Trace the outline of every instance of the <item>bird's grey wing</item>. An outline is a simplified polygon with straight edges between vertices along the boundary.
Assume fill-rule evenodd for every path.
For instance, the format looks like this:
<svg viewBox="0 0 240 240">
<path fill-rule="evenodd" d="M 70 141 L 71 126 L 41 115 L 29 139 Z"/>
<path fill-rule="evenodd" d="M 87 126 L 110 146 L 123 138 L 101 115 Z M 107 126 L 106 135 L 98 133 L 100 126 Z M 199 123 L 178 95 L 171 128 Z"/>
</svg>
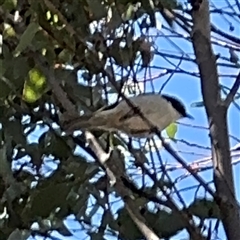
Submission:
<svg viewBox="0 0 240 240">
<path fill-rule="evenodd" d="M 136 111 L 133 109 L 130 110 L 120 117 L 119 120 L 121 122 L 125 121 L 135 116 L 137 116 L 137 111 Z"/>
</svg>

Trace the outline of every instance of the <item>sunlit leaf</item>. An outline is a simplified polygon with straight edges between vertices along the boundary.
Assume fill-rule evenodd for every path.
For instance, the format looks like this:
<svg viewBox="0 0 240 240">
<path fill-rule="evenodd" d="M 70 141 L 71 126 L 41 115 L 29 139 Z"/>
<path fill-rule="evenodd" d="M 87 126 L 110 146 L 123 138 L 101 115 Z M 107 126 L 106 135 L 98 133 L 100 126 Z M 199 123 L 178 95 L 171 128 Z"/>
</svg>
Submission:
<svg viewBox="0 0 240 240">
<path fill-rule="evenodd" d="M 166 132 L 169 138 L 174 139 L 175 136 L 177 132 L 178 128 L 177 124 L 175 123 L 170 124 L 166 129 Z"/>
<path fill-rule="evenodd" d="M 46 78 L 38 69 L 34 68 L 35 69 L 30 70 L 28 74 L 29 77 L 28 78 L 25 82 L 23 92 L 23 97 L 22 95 L 23 100 L 27 102 L 32 103 L 38 100 L 42 95 L 46 89 Z"/>
<path fill-rule="evenodd" d="M 122 16 L 123 20 L 123 21 L 127 21 L 132 19 L 134 15 L 135 10 L 134 9 L 134 5 L 133 4 L 129 4 L 126 11 L 124 12 Z"/>
</svg>

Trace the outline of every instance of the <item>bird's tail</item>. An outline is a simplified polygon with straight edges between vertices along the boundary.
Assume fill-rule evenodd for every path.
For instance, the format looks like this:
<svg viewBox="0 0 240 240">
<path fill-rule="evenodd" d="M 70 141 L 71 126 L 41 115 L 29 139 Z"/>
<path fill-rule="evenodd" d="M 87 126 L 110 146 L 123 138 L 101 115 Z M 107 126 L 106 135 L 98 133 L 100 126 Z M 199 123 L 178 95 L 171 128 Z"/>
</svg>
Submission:
<svg viewBox="0 0 240 240">
<path fill-rule="evenodd" d="M 109 118 L 110 116 L 106 113 L 101 112 L 96 114 L 97 113 L 86 115 L 81 116 L 73 118 L 72 118 L 64 122 L 63 122 L 62 126 L 64 130 L 67 134 L 71 134 L 73 131 L 80 130 L 86 130 L 97 129 L 108 130 L 109 128 L 109 123 L 111 123 L 111 121 Z"/>
</svg>

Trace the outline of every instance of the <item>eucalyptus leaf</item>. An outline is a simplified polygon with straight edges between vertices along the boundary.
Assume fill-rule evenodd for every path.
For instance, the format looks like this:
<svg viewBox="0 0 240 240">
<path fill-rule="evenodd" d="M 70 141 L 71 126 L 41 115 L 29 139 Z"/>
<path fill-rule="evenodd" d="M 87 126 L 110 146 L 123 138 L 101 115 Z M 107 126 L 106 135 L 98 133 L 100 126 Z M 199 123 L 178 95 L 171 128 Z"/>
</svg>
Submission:
<svg viewBox="0 0 240 240">
<path fill-rule="evenodd" d="M 0 77 L 1 79 L 3 75 L 4 77 L 5 70 L 6 72 L 6 69 L 3 64 L 3 60 L 1 58 L 0 61 Z M 1 46 L 0 45 L 0 47 L 1 47 Z"/>
<path fill-rule="evenodd" d="M 31 234 L 31 232 L 29 231 L 23 230 L 19 230 L 18 228 L 14 230 L 9 236 L 7 240 L 27 240 Z"/>
<path fill-rule="evenodd" d="M 0 79 L 0 99 L 6 99 L 8 95 L 11 95 L 9 94 L 13 91 L 12 90 L 8 84 L 4 81 Z"/>
<path fill-rule="evenodd" d="M 16 9 L 17 5 L 17 1 L 13 0 L 5 0 L 2 7 L 6 10 L 4 11 L 9 11 L 10 12 L 15 9 Z"/>
<path fill-rule="evenodd" d="M 67 203 L 66 199 L 72 186 L 69 184 L 64 183 L 60 183 L 56 184 L 57 183 L 53 183 L 51 184 L 45 188 L 37 190 L 35 192 L 32 196 L 32 200 L 30 203 L 31 209 L 30 207 L 31 215 L 34 216 L 39 216 L 44 218 L 48 217 L 50 213 L 59 207 L 60 208 L 64 207 Z"/>
<path fill-rule="evenodd" d="M 39 24 L 35 22 L 31 22 L 28 26 L 24 33 L 21 35 L 19 43 L 16 48 L 15 51 L 15 55 L 18 55 L 28 47 L 31 43 L 36 33 L 38 32 L 39 28 Z"/>
<path fill-rule="evenodd" d="M 186 227 L 186 225 L 185 221 L 183 221 L 181 214 L 178 212 L 169 212 L 162 210 L 161 210 L 156 213 L 147 212 L 145 216 L 149 223 L 153 223 L 151 225 L 156 234 L 162 238 L 169 238 L 175 235 L 180 231 Z"/>
<path fill-rule="evenodd" d="M 201 198 L 203 199 L 195 199 L 193 203 L 192 202 L 188 208 L 188 209 L 190 212 L 201 219 L 206 219 L 213 218 L 220 219 L 220 210 L 216 202 L 212 200 Z"/>
<path fill-rule="evenodd" d="M 2 122 L 4 129 L 5 133 L 9 138 L 11 137 L 14 142 L 22 146 L 25 146 L 27 141 L 26 142 L 26 137 L 24 133 L 24 128 L 20 120 L 5 121 L 7 120 L 5 118 L 4 122 Z"/>
<path fill-rule="evenodd" d="M 14 79 L 18 79 L 19 80 L 20 76 L 23 80 L 24 79 L 26 78 L 29 71 L 31 69 L 27 61 L 28 59 L 29 58 L 20 56 L 13 59 L 13 73 Z"/>
<path fill-rule="evenodd" d="M 5 145 L 0 148 L 0 167 L 1 165 L 0 172 L 0 176 L 3 180 L 4 178 L 7 183 L 8 181 L 8 179 L 12 181 L 13 179 L 11 169 L 11 163 L 7 161 L 7 148 Z"/>
</svg>

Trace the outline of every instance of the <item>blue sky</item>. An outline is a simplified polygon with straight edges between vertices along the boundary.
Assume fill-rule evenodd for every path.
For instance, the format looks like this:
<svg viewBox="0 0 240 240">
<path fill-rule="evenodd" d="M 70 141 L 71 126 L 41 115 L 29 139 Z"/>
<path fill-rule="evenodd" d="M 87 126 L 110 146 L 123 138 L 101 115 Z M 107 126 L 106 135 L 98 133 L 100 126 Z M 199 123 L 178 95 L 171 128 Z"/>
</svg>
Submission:
<svg viewBox="0 0 240 240">
<path fill-rule="evenodd" d="M 163 92 L 172 95 L 176 96 L 184 102 L 190 114 L 194 116 L 194 120 L 181 119 L 181 122 L 199 126 L 207 127 L 207 120 L 204 108 L 195 108 L 191 107 L 191 103 L 202 101 L 200 86 L 200 82 L 198 78 L 185 74 L 178 74 L 176 73 L 165 87 Z M 183 139 L 191 143 L 194 143 L 205 147 L 210 146 L 210 142 L 208 134 L 206 130 L 179 125 L 178 131 L 176 137 L 178 139 Z M 206 156 L 210 156 L 210 151 L 205 149 L 201 150 L 197 148 L 191 148 L 181 143 L 173 144 L 173 146 L 178 150 L 191 152 L 191 154 L 185 154 L 181 153 L 181 155 L 186 161 L 190 163 L 204 157 L 205 156 L 199 156 L 195 153 L 200 153 Z M 239 123 L 240 117 L 239 111 L 232 105 L 231 105 L 228 116 L 229 122 L 229 133 L 239 139 L 240 133 Z M 240 35 L 240 28 L 236 21 L 231 23 L 235 26 L 235 30 L 232 33 L 229 28 L 229 20 L 217 15 L 211 15 L 213 21 L 221 30 L 239 37 Z M 159 52 L 174 53 L 182 53 L 177 49 L 167 40 L 163 37 L 156 38 L 155 43 L 158 47 Z M 191 43 L 185 40 L 174 38 L 174 44 L 181 48 L 185 54 L 192 56 L 193 52 Z M 66 223 L 70 228 L 76 230 L 75 237 L 67 238 L 73 240 L 78 239 L 83 239 L 87 236 L 78 230 L 79 225 L 71 217 Z M 173 67 L 160 56 L 154 58 L 152 65 L 164 67 L 173 69 Z M 180 68 L 190 72 L 197 72 L 197 66 L 192 63 L 182 61 Z M 190 176 L 184 180 L 180 181 L 177 185 L 180 189 L 197 184 Z M 187 204 L 191 203 L 194 199 L 195 190 L 191 191 L 185 191 L 181 193 Z M 221 46 L 214 46 L 214 53 L 225 57 L 229 57 L 229 52 Z M 154 80 L 154 86 L 156 91 L 160 89 L 161 86 L 167 78 L 168 76 Z M 238 70 L 223 68 L 219 68 L 219 73 L 229 74 L 234 75 L 238 75 Z M 221 77 L 221 83 L 226 86 L 231 87 L 234 81 L 235 80 L 228 77 Z M 240 166 L 239 164 L 234 167 L 234 179 L 236 183 L 239 183 L 240 177 Z M 176 161 L 163 151 L 161 151 L 163 159 L 169 163 L 176 164 Z M 201 173 L 201 176 L 207 181 L 212 180 L 212 171 L 211 170 Z M 171 176 L 174 178 L 184 173 L 184 170 L 180 170 L 172 173 Z M 218 8 L 225 7 L 225 1 L 212 1 L 216 3 Z M 155 69 L 151 71 L 152 75 L 160 74 L 160 70 Z M 236 186 L 236 190 L 239 201 L 240 199 L 240 190 L 239 186 Z M 36 141 L 36 136 L 40 133 L 36 131 L 31 139 Z M 97 223 L 100 216 L 100 211 L 94 218 Z M 233 146 L 239 142 L 231 139 L 231 146 Z M 115 209 L 119 208 L 120 204 L 116 203 L 113 208 Z M 218 235 L 224 240 L 223 232 Z M 174 240 L 180 239 L 183 235 L 182 234 L 177 237 Z M 57 233 L 53 235 L 63 240 Z M 177 65 L 179 60 L 172 60 Z M 238 98 L 237 102 L 240 106 L 240 101 Z M 157 31 L 151 31 L 154 35 Z M 166 29 L 162 31 L 166 34 Z M 204 196 L 204 192 L 202 192 L 202 196 Z M 142 78 L 141 74 L 139 77 Z"/>
</svg>

